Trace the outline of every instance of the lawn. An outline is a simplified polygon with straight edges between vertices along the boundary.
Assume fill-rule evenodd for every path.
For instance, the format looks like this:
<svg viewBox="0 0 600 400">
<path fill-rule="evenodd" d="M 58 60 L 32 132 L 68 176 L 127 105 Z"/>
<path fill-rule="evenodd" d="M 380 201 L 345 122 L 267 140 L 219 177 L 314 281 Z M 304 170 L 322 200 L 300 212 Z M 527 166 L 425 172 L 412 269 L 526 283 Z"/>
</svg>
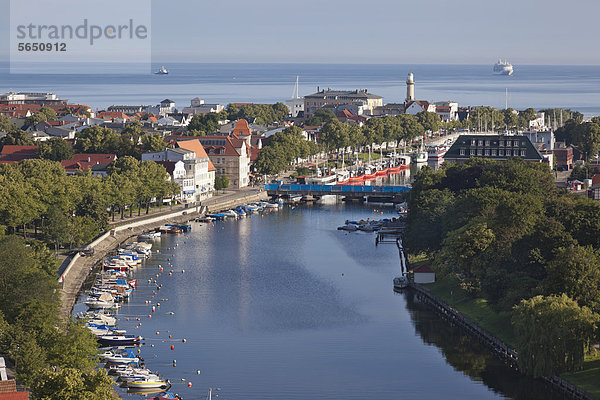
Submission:
<svg viewBox="0 0 600 400">
<path fill-rule="evenodd" d="M 578 372 L 561 374 L 561 377 L 573 384 L 586 391 L 590 394 L 597 398 L 600 398 L 600 353 L 596 352 L 595 356 L 587 356 L 584 365 L 584 369 Z"/>
</svg>

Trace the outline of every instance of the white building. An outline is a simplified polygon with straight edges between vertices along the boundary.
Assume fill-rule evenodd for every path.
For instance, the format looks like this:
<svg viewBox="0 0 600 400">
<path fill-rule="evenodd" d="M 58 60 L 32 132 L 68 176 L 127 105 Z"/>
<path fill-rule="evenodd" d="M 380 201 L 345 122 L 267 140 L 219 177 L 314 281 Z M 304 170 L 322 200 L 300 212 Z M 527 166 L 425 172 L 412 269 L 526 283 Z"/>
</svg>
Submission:
<svg viewBox="0 0 600 400">
<path fill-rule="evenodd" d="M 190 107 L 186 107 L 181 111 L 185 114 L 195 115 L 198 114 L 217 113 L 224 110 L 224 106 L 220 104 L 209 104 L 204 102 L 204 100 L 198 97 L 194 97 L 190 103 Z"/>
<path fill-rule="evenodd" d="M 441 102 L 436 102 L 435 105 L 436 110 L 435 111 L 438 115 L 442 121 L 447 122 L 453 120 L 459 120 L 458 113 L 458 103 L 451 101 L 443 101 Z"/>
<path fill-rule="evenodd" d="M 419 284 L 434 283 L 435 281 L 435 273 L 431 267 L 427 264 L 423 264 L 416 267 L 411 270 L 413 277 L 414 282 Z"/>
<path fill-rule="evenodd" d="M 421 100 L 414 100 L 407 103 L 405 107 L 405 113 L 408 114 L 415 115 L 423 111 L 436 112 L 436 105 L 427 101 Z"/>
<path fill-rule="evenodd" d="M 178 184 L 181 188 L 180 196 L 182 201 L 200 201 L 211 196 L 214 190 L 215 169 L 199 141 L 196 139 L 183 142 L 176 142 L 177 147 L 158 152 L 146 153 L 142 154 L 142 161 L 150 160 L 162 164 L 167 170 L 171 176 L 174 182 Z"/>
</svg>

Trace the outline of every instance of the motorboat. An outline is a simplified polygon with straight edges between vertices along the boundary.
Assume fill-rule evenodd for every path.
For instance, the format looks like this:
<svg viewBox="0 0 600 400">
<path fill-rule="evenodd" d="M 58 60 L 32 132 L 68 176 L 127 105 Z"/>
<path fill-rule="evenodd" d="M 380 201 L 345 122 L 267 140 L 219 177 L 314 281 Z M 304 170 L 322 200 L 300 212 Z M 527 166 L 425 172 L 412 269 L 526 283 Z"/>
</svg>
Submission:
<svg viewBox="0 0 600 400">
<path fill-rule="evenodd" d="M 126 365 L 131 364 L 139 364 L 140 358 L 134 355 L 132 350 L 128 352 L 118 353 L 117 354 L 110 352 L 105 352 L 99 356 L 105 361 L 114 364 Z"/>
<path fill-rule="evenodd" d="M 132 381 L 124 382 L 123 386 L 136 389 L 165 388 L 168 386 L 168 383 L 164 380 L 157 376 L 149 376 L 146 378 L 139 378 Z"/>
<path fill-rule="evenodd" d="M 143 233 L 139 235 L 138 234 L 138 239 L 143 240 L 150 240 L 159 239 L 161 236 L 161 232 L 150 232 L 146 233 Z"/>
<path fill-rule="evenodd" d="M 177 400 L 181 399 L 181 398 L 172 392 L 168 391 L 165 391 L 160 393 L 156 396 L 150 398 L 147 400 Z"/>
<path fill-rule="evenodd" d="M 239 216 L 239 214 L 235 211 L 230 209 L 223 212 L 223 214 L 227 217 L 234 218 L 238 218 Z"/>
<path fill-rule="evenodd" d="M 103 335 L 96 338 L 101 345 L 112 346 L 121 346 L 126 345 L 139 344 L 142 338 L 141 336 L 129 335 Z"/>
<path fill-rule="evenodd" d="M 169 71 L 164 67 L 166 66 L 161 66 L 155 73 L 155 74 L 160 75 L 165 75 L 169 74 Z"/>
<path fill-rule="evenodd" d="M 403 289 L 407 287 L 408 287 L 409 282 L 407 277 L 405 276 L 401 276 L 399 277 L 395 277 L 393 280 L 394 289 Z"/>
</svg>

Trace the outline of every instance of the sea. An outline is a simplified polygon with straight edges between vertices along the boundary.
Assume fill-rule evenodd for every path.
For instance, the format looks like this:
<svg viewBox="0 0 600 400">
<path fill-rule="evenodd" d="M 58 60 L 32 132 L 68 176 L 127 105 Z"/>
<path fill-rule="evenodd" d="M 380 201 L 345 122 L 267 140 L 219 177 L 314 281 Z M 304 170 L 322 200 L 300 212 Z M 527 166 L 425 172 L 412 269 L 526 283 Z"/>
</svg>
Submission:
<svg viewBox="0 0 600 400">
<path fill-rule="evenodd" d="M 399 103 L 404 101 L 406 94 L 405 82 L 409 71 L 415 74 L 415 98 L 430 101 L 456 101 L 461 106 L 488 105 L 497 108 L 511 107 L 515 109 L 536 108 L 567 108 L 581 112 L 586 116 L 600 115 L 600 66 L 586 66 L 514 65 L 514 74 L 510 76 L 493 75 L 491 65 L 387 64 L 372 64 L 212 63 L 167 63 L 153 64 L 146 75 L 111 74 L 111 65 L 106 65 L 107 74 L 85 74 L 85 67 L 74 64 L 66 65 L 63 74 L 10 74 L 9 63 L 0 64 L 0 93 L 11 91 L 51 92 L 74 103 L 88 105 L 97 111 L 112 105 L 154 105 L 167 98 L 176 102 L 176 107 L 180 109 L 189 105 L 192 98 L 199 97 L 207 103 L 272 103 L 291 99 L 298 76 L 300 96 L 328 88 L 344 90 L 365 89 L 372 93 L 383 96 L 384 103 Z M 153 74 L 164 64 L 169 71 L 168 75 Z"/>
</svg>

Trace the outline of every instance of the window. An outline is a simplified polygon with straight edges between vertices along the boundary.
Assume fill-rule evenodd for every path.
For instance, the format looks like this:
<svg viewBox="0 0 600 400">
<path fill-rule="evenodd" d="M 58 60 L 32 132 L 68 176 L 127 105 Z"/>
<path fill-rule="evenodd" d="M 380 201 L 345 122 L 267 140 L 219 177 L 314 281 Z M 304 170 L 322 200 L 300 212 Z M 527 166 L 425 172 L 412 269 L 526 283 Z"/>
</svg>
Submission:
<svg viewBox="0 0 600 400">
<path fill-rule="evenodd" d="M 500 149 L 499 152 L 499 156 L 504 156 L 504 150 Z"/>
<path fill-rule="evenodd" d="M 465 155 L 465 149 L 461 148 L 460 151 L 460 155 L 463 156 Z"/>
<path fill-rule="evenodd" d="M 478 140 L 478 146 L 483 146 L 483 140 Z"/>
<path fill-rule="evenodd" d="M 475 149 L 471 149 L 470 151 L 470 155 L 473 156 L 475 155 Z"/>
<path fill-rule="evenodd" d="M 492 149 L 491 151 L 491 155 L 494 156 L 498 155 L 497 154 L 497 150 L 496 149 Z"/>
<path fill-rule="evenodd" d="M 474 139 L 471 140 L 471 145 L 474 146 L 476 145 L 476 140 Z"/>
<path fill-rule="evenodd" d="M 499 144 L 499 146 L 503 147 L 504 145 L 504 141 L 500 141 Z"/>
<path fill-rule="evenodd" d="M 526 155 L 526 151 L 525 149 L 521 149 L 520 153 L 521 157 L 525 157 Z"/>
<path fill-rule="evenodd" d="M 506 151 L 506 156 L 511 156 L 511 151 L 512 150 L 508 149 Z"/>
<path fill-rule="evenodd" d="M 490 140 L 486 140 L 485 142 L 485 146 L 490 146 Z"/>
<path fill-rule="evenodd" d="M 485 156 L 489 156 L 490 154 L 490 150 L 489 149 L 485 149 Z"/>
<path fill-rule="evenodd" d="M 480 156 L 484 155 L 482 153 L 482 149 L 478 149 L 477 151 L 477 155 Z"/>
</svg>

